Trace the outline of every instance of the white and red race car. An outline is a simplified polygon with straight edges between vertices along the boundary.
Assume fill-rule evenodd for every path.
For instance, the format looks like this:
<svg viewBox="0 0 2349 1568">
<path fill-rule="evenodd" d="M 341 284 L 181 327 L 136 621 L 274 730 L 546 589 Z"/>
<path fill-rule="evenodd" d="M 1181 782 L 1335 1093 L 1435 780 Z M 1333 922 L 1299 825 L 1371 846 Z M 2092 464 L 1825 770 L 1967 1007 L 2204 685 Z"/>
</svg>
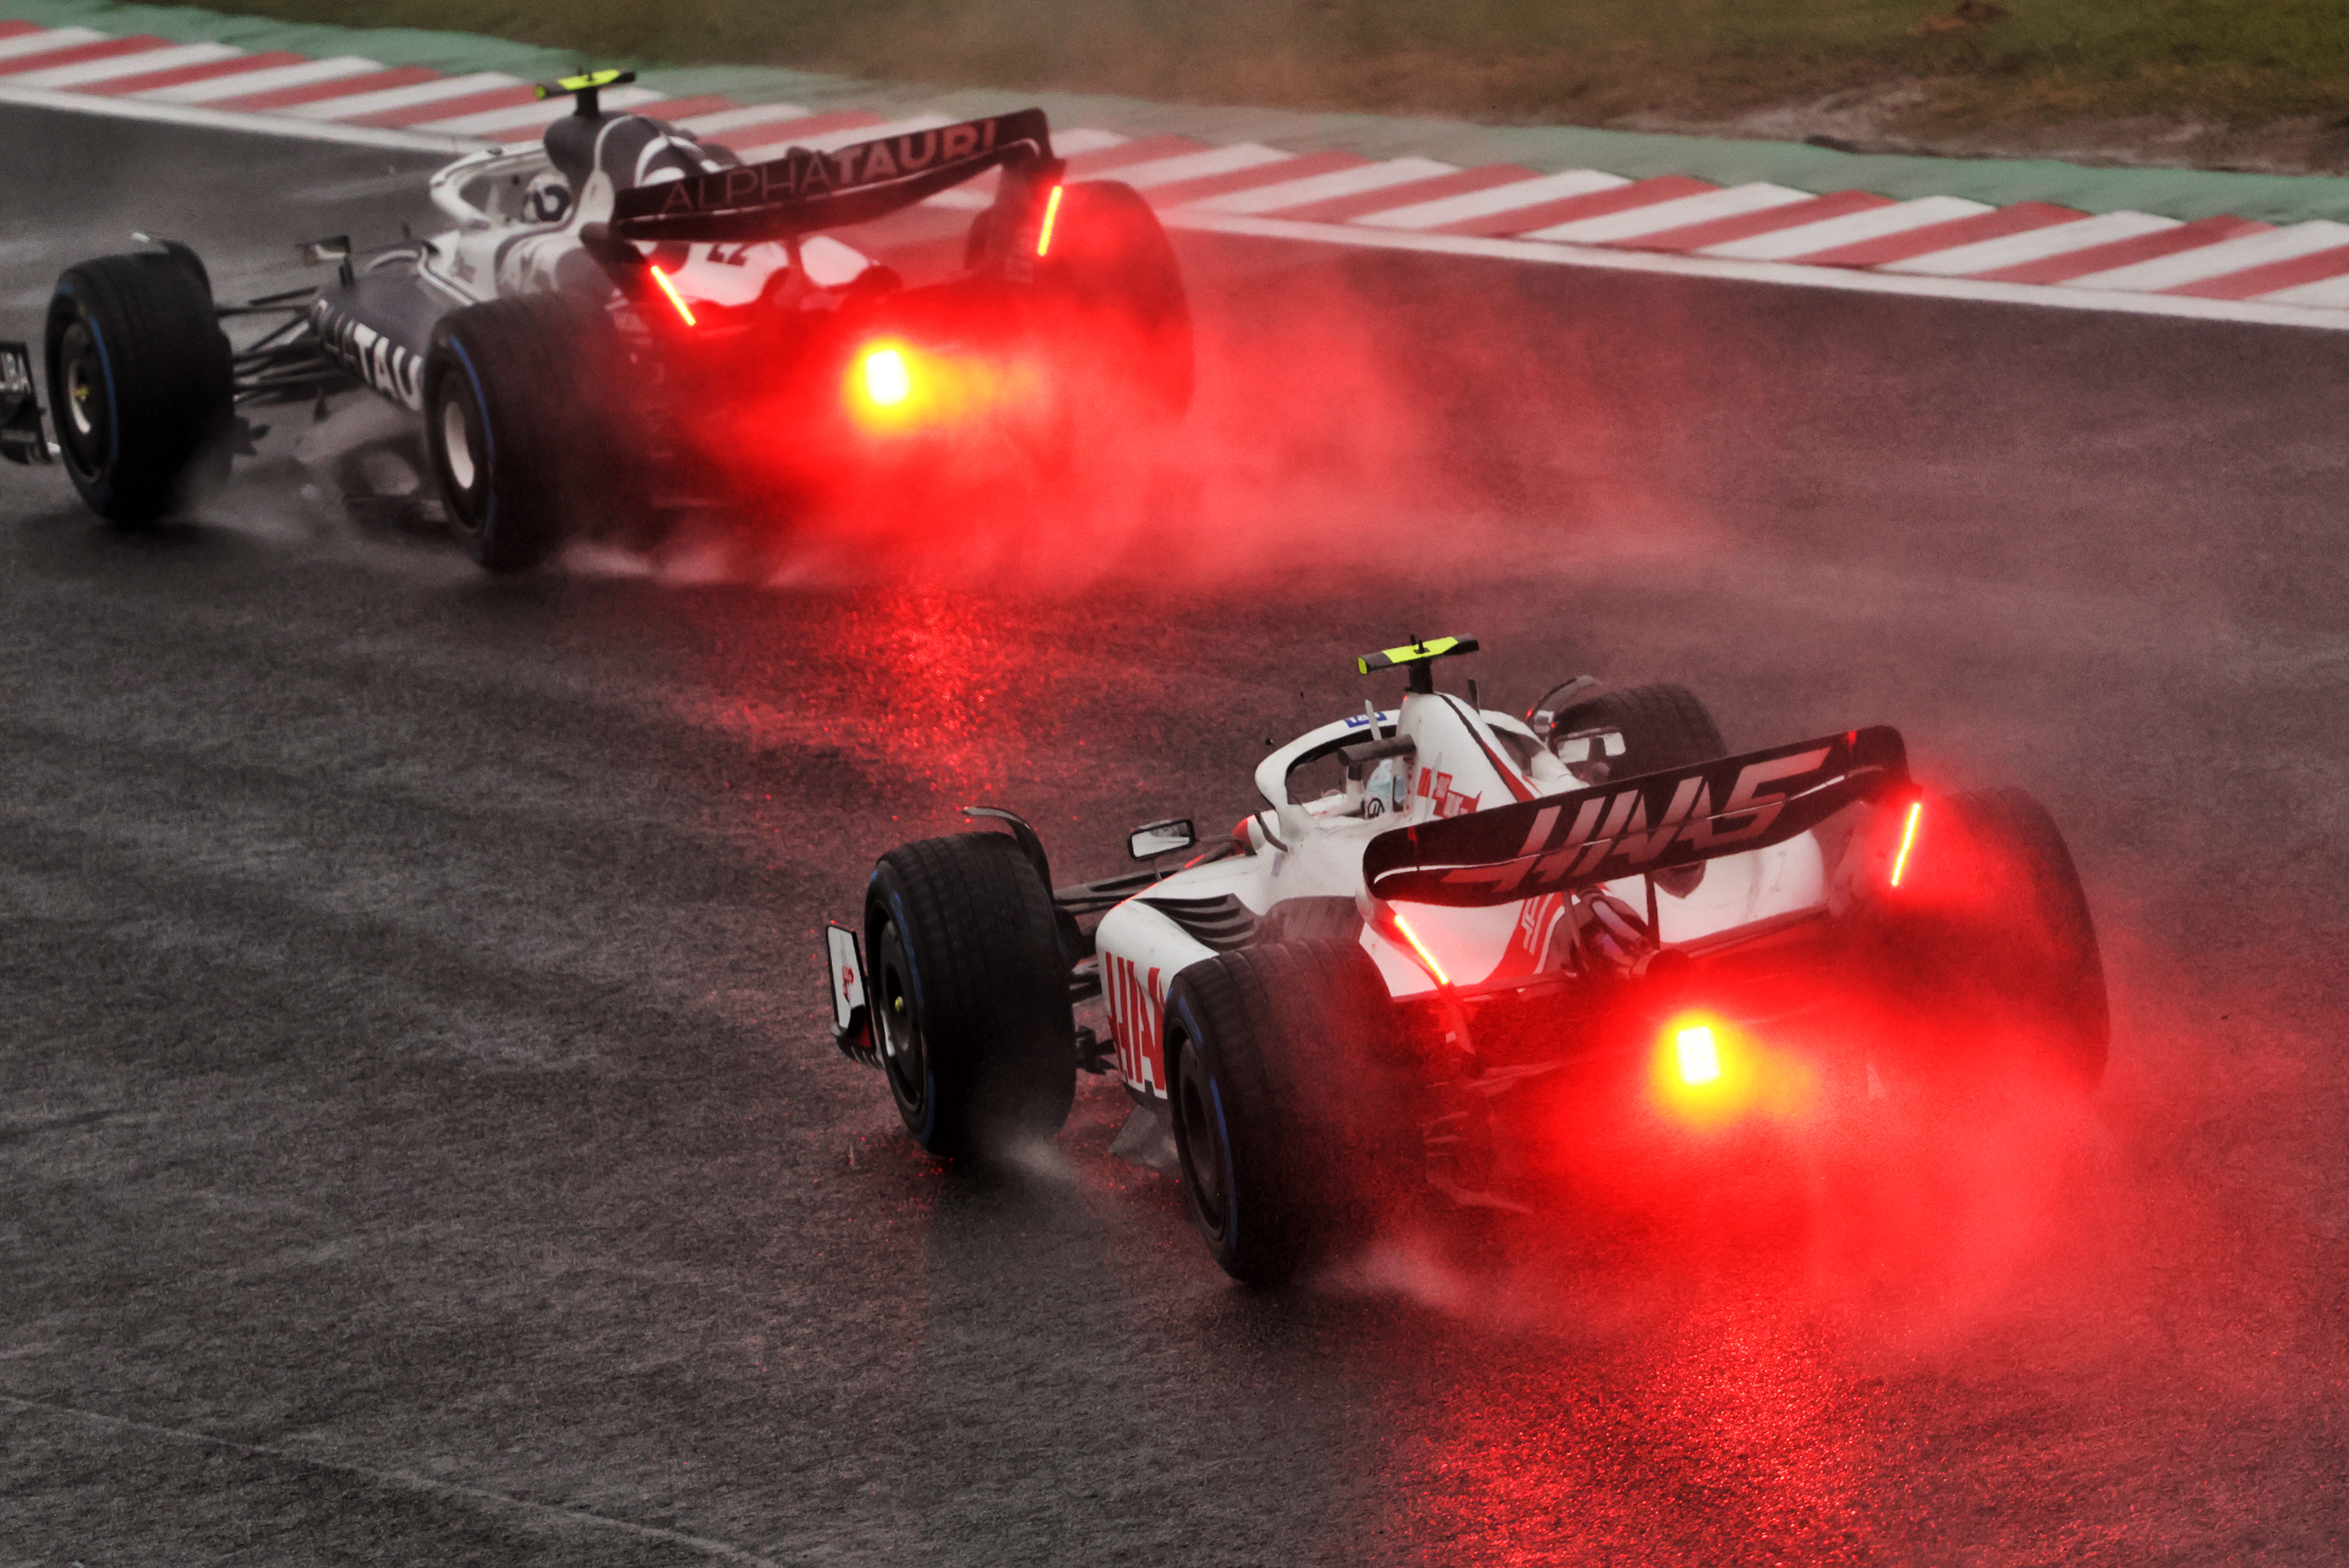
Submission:
<svg viewBox="0 0 2349 1568">
<path fill-rule="evenodd" d="M 1154 212 L 1130 185 L 1067 179 L 1042 110 L 1030 109 L 844 145 L 798 147 L 755 164 L 677 124 L 600 109 L 598 93 L 632 77 L 604 70 L 542 87 L 575 103 L 535 144 L 469 153 L 429 177 L 429 194 L 456 227 L 365 254 L 341 235 L 296 247 L 312 261 L 337 264 L 334 281 L 233 305 L 214 301 L 209 269 L 182 244 L 85 261 L 62 275 L 47 310 L 45 377 L 26 344 L 0 343 L 0 458 L 61 464 L 88 507 L 118 525 L 156 521 L 216 488 L 264 430 L 249 416 L 274 404 L 325 410 L 328 394 L 361 386 L 410 415 L 451 531 L 481 565 L 497 572 L 530 568 L 575 535 L 655 543 L 687 512 L 791 521 L 824 506 L 947 516 L 1002 487 L 1099 467 L 1134 431 L 1178 421 L 1193 393 L 1192 324 L 1176 261 Z M 952 274 L 916 285 L 837 236 L 929 201 L 959 198 L 971 215 Z"/>
<path fill-rule="evenodd" d="M 1152 868 L 1054 891 L 1042 844 L 1009 812 L 968 808 L 1009 828 L 914 842 L 880 857 L 859 925 L 828 932 L 835 1035 L 845 1054 L 883 1069 L 907 1128 L 943 1157 L 995 1152 L 1060 1130 L 1079 1070 L 1116 1073 L 1144 1118 L 1163 1125 L 1209 1251 L 1236 1278 L 1272 1281 L 1364 1234 L 1402 1192 L 1513 1207 L 1542 1173 L 1541 1142 L 1613 1105 L 1707 1123 L 1931 1092 L 2003 1062 L 2085 1087 L 2102 1075 L 2108 1033 L 2104 977 L 2085 898 L 2064 840 L 2042 806 L 2019 790 L 1930 795 L 1910 779 L 1901 736 L 1878 725 L 1731 756 L 1703 705 L 1677 685 L 1607 691 L 1578 676 L 1519 719 L 1435 688 L 1433 660 L 1475 650 L 1475 639 L 1442 638 L 1365 656 L 1358 669 L 1407 673 L 1401 703 L 1335 719 L 1273 752 L 1255 771 L 1266 808 L 1172 873 Z M 1151 862 L 1195 846 L 1190 821 L 1139 828 L 1131 852 Z M 1330 774 L 1326 794 L 1292 798 L 1318 769 Z M 1098 1003 L 1102 1027 L 1079 1025 L 1076 1009 Z"/>
</svg>

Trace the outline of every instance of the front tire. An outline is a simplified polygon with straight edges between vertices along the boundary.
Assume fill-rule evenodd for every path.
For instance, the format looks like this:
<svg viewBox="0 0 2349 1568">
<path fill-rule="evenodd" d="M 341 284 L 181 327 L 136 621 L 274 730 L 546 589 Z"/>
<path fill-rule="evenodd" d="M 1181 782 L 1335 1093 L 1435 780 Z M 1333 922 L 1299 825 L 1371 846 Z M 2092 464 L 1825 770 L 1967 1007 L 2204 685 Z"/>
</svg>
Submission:
<svg viewBox="0 0 2349 1568">
<path fill-rule="evenodd" d="M 1389 1206 L 1424 1178 L 1424 1166 L 1392 1006 L 1373 962 L 1358 945 L 1312 939 L 1237 950 L 1195 963 L 1176 977 L 1166 1007 L 1174 1130 L 1189 1210 L 1212 1257 L 1232 1277 L 1251 1283 L 1280 1283 L 1306 1266 L 1368 1241 Z"/>
<path fill-rule="evenodd" d="M 1061 952 L 1052 897 L 1015 840 L 1000 834 L 968 834 L 907 844 L 882 857 L 868 885 L 865 916 L 874 1024 L 885 1075 L 906 1129 L 926 1150 L 944 1158 L 1002 1153 L 1024 1142 L 1050 1139 L 1066 1121 L 1074 1096 L 1075 1039 L 1068 965 Z"/>
<path fill-rule="evenodd" d="M 141 253 L 101 257 L 79 264 L 61 275 L 50 302 L 45 335 L 47 388 L 67 475 L 90 510 L 118 525 L 132 526 L 158 520 L 216 491 L 227 479 L 234 419 L 232 356 L 199 266 L 171 254 Z"/>
</svg>

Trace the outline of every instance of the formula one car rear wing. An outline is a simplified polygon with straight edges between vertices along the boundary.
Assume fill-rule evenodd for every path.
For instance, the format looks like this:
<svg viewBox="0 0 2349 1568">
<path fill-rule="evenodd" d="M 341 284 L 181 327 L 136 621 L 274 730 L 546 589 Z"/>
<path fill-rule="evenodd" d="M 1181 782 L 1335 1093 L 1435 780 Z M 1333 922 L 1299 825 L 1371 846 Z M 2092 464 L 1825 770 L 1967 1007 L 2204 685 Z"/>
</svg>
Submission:
<svg viewBox="0 0 2349 1568">
<path fill-rule="evenodd" d="M 1381 899 L 1462 907 L 1496 905 L 1688 865 L 1785 842 L 1858 801 L 1904 794 L 1911 790 L 1902 737 L 1889 726 L 1872 727 L 1392 830 L 1370 841 L 1362 865 L 1367 890 Z"/>
<path fill-rule="evenodd" d="M 1033 109 L 849 145 L 828 152 L 796 147 L 773 161 L 623 191 L 616 199 L 609 229 L 616 239 L 648 242 L 752 242 L 773 240 L 875 220 L 1001 165 L 1046 167 L 1054 164 L 1045 113 Z"/>
</svg>

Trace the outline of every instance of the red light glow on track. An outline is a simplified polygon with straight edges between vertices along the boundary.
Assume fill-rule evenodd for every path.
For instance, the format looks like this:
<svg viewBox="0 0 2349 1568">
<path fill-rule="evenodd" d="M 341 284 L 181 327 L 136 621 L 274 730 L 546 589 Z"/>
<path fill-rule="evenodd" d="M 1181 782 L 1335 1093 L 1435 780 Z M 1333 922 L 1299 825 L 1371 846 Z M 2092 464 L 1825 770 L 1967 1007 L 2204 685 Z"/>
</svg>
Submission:
<svg viewBox="0 0 2349 1568">
<path fill-rule="evenodd" d="M 1444 970 L 1398 911 L 1389 910 L 1389 917 L 1395 929 L 1405 940 L 1422 965 L 1441 988 L 1449 989 L 1452 983 Z"/>
<path fill-rule="evenodd" d="M 1040 259 L 1048 254 L 1053 235 L 1065 186 L 1055 184 L 1047 199 L 1035 254 Z"/>
<path fill-rule="evenodd" d="M 1693 1086 L 1717 1082 L 1722 1075 L 1719 1054 L 1712 1028 L 1699 1025 L 1680 1030 L 1674 1039 L 1680 1077 L 1684 1084 Z"/>
<path fill-rule="evenodd" d="M 895 408 L 905 403 L 912 394 L 912 378 L 910 369 L 903 353 L 895 348 L 882 348 L 868 352 L 863 359 L 863 384 L 865 396 L 874 405 L 884 408 Z"/>
<path fill-rule="evenodd" d="M 682 320 L 690 327 L 698 325 L 696 318 L 688 306 L 665 272 L 658 265 L 647 265 L 650 275 L 667 297 Z"/>
<path fill-rule="evenodd" d="M 1889 885 L 1897 888 L 1900 884 L 1907 867 L 1921 816 L 1921 800 L 1911 804 L 1907 814 L 1900 840 L 1889 877 Z"/>
</svg>

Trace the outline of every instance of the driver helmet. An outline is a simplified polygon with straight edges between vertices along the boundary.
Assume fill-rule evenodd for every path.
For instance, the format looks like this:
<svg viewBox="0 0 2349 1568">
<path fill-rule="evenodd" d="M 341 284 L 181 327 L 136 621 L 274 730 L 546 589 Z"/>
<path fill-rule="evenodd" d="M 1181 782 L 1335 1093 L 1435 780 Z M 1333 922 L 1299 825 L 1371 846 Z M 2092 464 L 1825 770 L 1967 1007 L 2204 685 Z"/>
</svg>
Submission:
<svg viewBox="0 0 2349 1568">
<path fill-rule="evenodd" d="M 533 223 L 554 223 L 562 221 L 571 209 L 573 196 L 571 188 L 559 173 L 548 169 L 532 177 L 523 197 L 523 211 L 524 221 Z"/>
</svg>

